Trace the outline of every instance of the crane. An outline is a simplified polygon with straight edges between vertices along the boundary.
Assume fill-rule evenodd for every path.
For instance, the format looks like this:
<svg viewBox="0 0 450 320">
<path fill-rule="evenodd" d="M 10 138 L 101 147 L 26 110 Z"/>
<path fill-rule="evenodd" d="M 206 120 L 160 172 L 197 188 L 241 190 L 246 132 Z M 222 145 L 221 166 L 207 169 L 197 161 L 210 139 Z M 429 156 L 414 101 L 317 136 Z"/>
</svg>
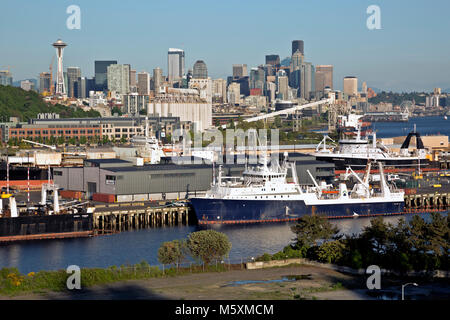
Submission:
<svg viewBox="0 0 450 320">
<path fill-rule="evenodd" d="M 53 66 L 55 55 L 53 55 L 52 58 L 49 68 L 50 78 L 50 85 L 49 87 L 50 95 L 52 95 L 54 90 L 53 83 Z"/>
</svg>

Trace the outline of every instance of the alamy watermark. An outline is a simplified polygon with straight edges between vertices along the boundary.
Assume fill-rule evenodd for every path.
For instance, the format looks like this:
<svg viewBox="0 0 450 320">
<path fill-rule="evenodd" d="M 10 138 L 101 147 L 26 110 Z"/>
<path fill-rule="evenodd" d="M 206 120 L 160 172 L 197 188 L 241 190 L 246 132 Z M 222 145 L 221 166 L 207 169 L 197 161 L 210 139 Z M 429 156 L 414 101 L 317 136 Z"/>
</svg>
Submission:
<svg viewBox="0 0 450 320">
<path fill-rule="evenodd" d="M 66 272 L 66 273 L 71 275 L 67 278 L 66 285 L 67 289 L 70 290 L 76 289 L 79 290 L 81 289 L 81 270 L 79 266 L 75 265 L 71 265 L 67 267 Z"/>
<path fill-rule="evenodd" d="M 379 6 L 377 5 L 371 5 L 367 7 L 366 13 L 370 15 L 367 19 L 366 21 L 366 25 L 369 30 L 380 30 L 381 28 L 381 10 Z"/>
<path fill-rule="evenodd" d="M 75 30 L 73 29 L 80 30 L 81 28 L 81 10 L 79 6 L 77 5 L 71 5 L 67 7 L 66 12 L 66 13 L 71 15 L 66 19 L 66 25 L 69 30 Z"/>
<path fill-rule="evenodd" d="M 367 288 L 370 290 L 377 289 L 381 289 L 381 270 L 379 266 L 375 265 L 370 265 L 366 270 L 366 274 L 371 274 L 368 278 L 366 282 Z"/>
<path fill-rule="evenodd" d="M 270 154 L 279 154 L 279 136 L 280 134 L 278 129 L 250 129 L 246 130 L 240 129 L 227 129 L 222 131 L 216 128 L 202 132 L 196 132 L 192 134 L 186 130 L 180 129 L 173 130 L 172 141 L 181 147 L 180 153 L 189 156 L 180 158 L 177 154 L 172 156 L 172 162 L 179 164 L 198 164 L 202 163 L 202 158 L 208 158 L 207 154 L 210 153 L 209 160 L 219 164 L 236 164 L 257 164 L 261 158 L 270 156 Z"/>
</svg>

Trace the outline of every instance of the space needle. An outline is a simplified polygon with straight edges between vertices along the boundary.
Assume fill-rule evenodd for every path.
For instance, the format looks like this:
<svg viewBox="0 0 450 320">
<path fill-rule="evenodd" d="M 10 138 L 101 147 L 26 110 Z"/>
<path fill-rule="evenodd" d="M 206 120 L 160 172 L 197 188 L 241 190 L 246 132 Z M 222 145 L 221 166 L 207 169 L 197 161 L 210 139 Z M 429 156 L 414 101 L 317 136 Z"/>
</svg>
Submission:
<svg viewBox="0 0 450 320">
<path fill-rule="evenodd" d="M 55 48 L 56 48 L 57 58 L 57 68 L 56 83 L 56 87 L 55 94 L 60 96 L 64 96 L 66 94 L 66 90 L 64 82 L 63 69 L 63 51 L 67 44 L 65 43 L 60 39 L 59 39 L 51 45 Z"/>
</svg>

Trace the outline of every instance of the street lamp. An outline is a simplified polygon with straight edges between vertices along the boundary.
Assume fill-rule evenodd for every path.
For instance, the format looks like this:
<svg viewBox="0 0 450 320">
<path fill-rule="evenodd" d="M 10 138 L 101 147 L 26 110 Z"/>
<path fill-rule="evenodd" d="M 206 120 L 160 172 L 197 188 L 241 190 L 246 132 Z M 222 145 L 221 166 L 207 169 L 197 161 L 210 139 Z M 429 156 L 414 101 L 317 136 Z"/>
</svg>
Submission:
<svg viewBox="0 0 450 320">
<path fill-rule="evenodd" d="M 402 300 L 404 300 L 404 288 L 409 285 L 419 286 L 418 285 L 417 283 L 407 283 L 403 285 L 402 286 Z"/>
</svg>

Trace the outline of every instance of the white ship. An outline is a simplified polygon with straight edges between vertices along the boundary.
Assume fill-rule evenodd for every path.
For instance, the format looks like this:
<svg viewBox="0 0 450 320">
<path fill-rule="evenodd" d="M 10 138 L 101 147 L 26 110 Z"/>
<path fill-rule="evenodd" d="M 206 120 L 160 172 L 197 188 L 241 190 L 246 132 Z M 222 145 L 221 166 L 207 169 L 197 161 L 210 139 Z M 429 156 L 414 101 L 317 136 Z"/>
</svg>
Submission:
<svg viewBox="0 0 450 320">
<path fill-rule="evenodd" d="M 262 164 L 245 170 L 242 177 L 224 177 L 220 166 L 218 177 L 212 184 L 211 189 L 202 197 L 195 197 L 190 200 L 200 224 L 231 223 L 245 223 L 295 220 L 304 215 L 313 214 L 318 214 L 330 217 L 346 217 L 380 215 L 399 213 L 403 211 L 403 193 L 395 190 L 393 186 L 389 186 L 384 176 L 382 163 L 379 163 L 382 178 L 380 183 L 381 187 L 378 191 L 369 188 L 370 163 L 368 167 L 365 180 L 361 180 L 350 168 L 346 179 L 351 175 L 356 176 L 358 181 L 349 192 L 345 183 L 341 183 L 336 194 L 331 193 L 330 186 L 323 183 L 319 185 L 310 174 L 314 183 L 314 187 L 303 187 L 299 185 L 294 162 L 286 162 L 286 156 L 282 166 L 274 159 L 269 167 L 266 158 L 263 158 Z M 288 169 L 291 169 L 292 177 L 292 182 L 287 181 Z"/>
<path fill-rule="evenodd" d="M 315 159 L 334 163 L 337 170 L 344 170 L 348 167 L 358 168 L 365 167 L 369 161 L 383 162 L 385 166 L 404 167 L 414 167 L 426 165 L 428 162 L 425 148 L 418 132 L 414 131 L 410 132 L 400 148 L 400 153 L 393 152 L 381 143 L 377 143 L 375 131 L 372 134 L 372 142 L 370 143 L 367 135 L 364 137 L 361 136 L 361 125 L 358 124 L 355 138 L 343 138 L 338 141 L 338 146 L 331 147 L 326 145 L 326 140 L 331 138 L 327 136 L 316 146 L 316 151 L 311 154 L 317 158 Z M 410 140 L 414 135 L 416 138 L 416 150 L 410 153 L 409 148 Z"/>
<path fill-rule="evenodd" d="M 137 147 L 139 156 L 145 159 L 152 164 L 156 164 L 160 162 L 161 158 L 165 156 L 165 154 L 160 144 L 158 139 L 154 136 L 150 136 L 148 123 L 148 119 L 146 116 L 145 123 L 145 131 L 144 136 L 140 135 L 133 136 L 131 139 L 131 142 L 134 147 Z"/>
</svg>

